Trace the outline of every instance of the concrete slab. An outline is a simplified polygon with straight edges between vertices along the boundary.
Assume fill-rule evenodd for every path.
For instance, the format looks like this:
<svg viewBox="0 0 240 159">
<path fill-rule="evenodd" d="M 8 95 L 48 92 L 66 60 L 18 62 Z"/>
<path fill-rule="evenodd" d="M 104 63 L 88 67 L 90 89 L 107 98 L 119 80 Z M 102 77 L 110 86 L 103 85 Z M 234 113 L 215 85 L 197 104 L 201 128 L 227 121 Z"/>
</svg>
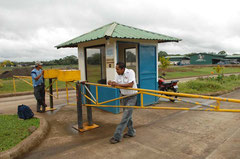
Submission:
<svg viewBox="0 0 240 159">
<path fill-rule="evenodd" d="M 77 111 L 76 106 L 64 105 L 65 99 L 53 102 L 57 107 L 57 111 L 49 112 L 40 115 L 46 118 L 51 126 L 49 133 L 45 140 L 37 147 L 23 158 L 27 159 L 38 158 L 49 158 L 53 159 L 72 158 L 122 158 L 171 158 L 175 159 L 184 158 L 188 159 L 193 158 L 208 158 L 212 159 L 217 158 L 239 158 L 239 151 L 240 143 L 239 138 L 240 134 L 239 129 L 240 113 L 197 112 L 168 110 L 134 110 L 133 119 L 135 127 L 137 131 L 137 136 L 132 138 L 124 139 L 119 143 L 114 145 L 110 144 L 108 140 L 112 137 L 114 131 L 121 118 L 122 114 L 113 114 L 94 108 L 93 111 L 93 119 L 94 123 L 100 125 L 100 127 L 84 133 L 80 133 L 71 127 L 77 123 Z M 18 104 L 28 104 L 35 111 L 36 103 L 34 98 L 27 97 L 15 101 L 11 97 L 0 103 L 0 112 L 9 113 L 14 113 Z M 178 102 L 174 103 L 165 101 L 161 101 L 159 106 L 179 106 Z M 240 90 L 224 95 L 224 97 L 239 98 Z M 240 104 L 228 103 L 222 103 L 226 107 L 239 107 Z M 75 94 L 70 94 L 71 101 L 75 101 Z M 84 118 L 86 122 L 86 109 L 84 106 Z M 189 107 L 194 105 L 183 103 L 182 105 Z"/>
</svg>

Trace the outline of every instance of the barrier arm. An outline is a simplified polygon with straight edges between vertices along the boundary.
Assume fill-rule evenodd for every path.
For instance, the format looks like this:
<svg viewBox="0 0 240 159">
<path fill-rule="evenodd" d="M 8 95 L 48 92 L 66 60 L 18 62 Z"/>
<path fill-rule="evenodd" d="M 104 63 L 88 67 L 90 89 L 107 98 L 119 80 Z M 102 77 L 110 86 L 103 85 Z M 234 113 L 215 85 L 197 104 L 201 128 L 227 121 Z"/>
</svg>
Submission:
<svg viewBox="0 0 240 159">
<path fill-rule="evenodd" d="M 135 90 L 139 92 L 136 94 L 141 94 L 141 106 L 116 106 L 102 105 L 116 100 L 122 99 L 121 97 L 113 99 L 99 103 L 93 102 L 95 104 L 85 104 L 85 106 L 108 107 L 127 107 L 132 108 L 151 109 L 159 109 L 178 110 L 191 110 L 210 111 L 229 112 L 240 112 L 240 109 L 220 109 L 220 101 L 232 102 L 236 103 L 240 103 L 240 100 L 238 99 L 225 98 L 215 97 L 200 95 L 196 95 L 183 93 L 165 92 L 166 91 L 151 90 L 138 88 L 134 88 L 118 87 L 119 86 L 113 87 L 109 85 L 98 84 L 85 82 L 84 84 L 93 85 L 97 87 L 99 86 L 104 87 L 115 88 L 122 89 Z M 143 94 L 151 95 L 153 96 L 162 97 L 170 99 L 174 99 L 185 102 L 188 102 L 181 99 L 173 98 L 161 95 L 158 94 L 160 94 L 176 96 L 179 96 L 193 98 L 200 98 L 205 99 L 216 100 L 217 102 L 217 106 L 211 105 L 202 104 L 198 102 L 189 102 L 195 104 L 210 107 L 208 108 L 183 108 L 169 107 L 165 107 L 149 106 L 147 107 L 143 106 Z M 95 94 L 98 96 L 98 93 Z M 96 91 L 98 90 L 96 87 Z"/>
<path fill-rule="evenodd" d="M 132 90 L 147 92 L 149 92 L 168 95 L 175 96 L 177 96 L 193 98 L 198 98 L 214 100 L 230 102 L 240 103 L 240 99 L 223 98 L 218 97 L 214 97 L 201 95 L 197 95 L 182 93 L 168 92 L 155 90 L 151 90 L 139 88 L 122 87 L 116 86 L 117 87 L 113 87 L 109 85 L 98 84 L 92 83 L 87 82 L 86 84 L 88 84 L 98 86 L 113 88 L 125 89 Z"/>
</svg>

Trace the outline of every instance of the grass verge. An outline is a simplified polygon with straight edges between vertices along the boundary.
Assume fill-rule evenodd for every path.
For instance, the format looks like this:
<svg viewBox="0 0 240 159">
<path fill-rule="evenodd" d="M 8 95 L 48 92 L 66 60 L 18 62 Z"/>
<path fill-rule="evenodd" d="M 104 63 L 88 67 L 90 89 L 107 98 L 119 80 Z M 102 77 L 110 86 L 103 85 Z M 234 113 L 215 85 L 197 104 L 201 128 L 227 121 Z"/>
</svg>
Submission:
<svg viewBox="0 0 240 159">
<path fill-rule="evenodd" d="M 214 74 L 217 74 L 213 68 L 214 67 L 197 67 L 191 66 L 193 67 L 185 66 L 170 66 L 166 71 L 166 79 L 172 79 L 181 78 L 190 77 L 199 76 L 208 75 L 212 75 L 211 72 L 214 72 Z M 224 67 L 223 73 L 225 74 L 228 73 L 239 73 L 240 71 L 240 67 Z M 159 68 L 159 75 L 161 75 L 161 71 Z"/>
<path fill-rule="evenodd" d="M 27 129 L 29 128 L 33 126 L 34 126 L 37 128 L 39 127 L 40 121 L 38 118 L 33 118 L 26 120 L 20 120 L 17 115 L 0 115 L 0 142 L 0 152 L 7 150 L 15 146 L 16 145 L 31 134 L 31 132 Z"/>
<path fill-rule="evenodd" d="M 230 91 L 240 86 L 240 75 L 236 76 L 237 75 L 231 75 L 227 77 L 224 77 L 222 81 L 219 81 L 217 77 L 201 78 L 196 79 L 198 80 L 192 80 L 187 82 L 181 83 L 179 83 L 179 92 L 183 93 L 198 94 L 202 94 L 218 92 L 223 91 Z"/>
<path fill-rule="evenodd" d="M 7 79 L 3 79 L 2 81 L 2 85 L 3 84 L 1 88 L 0 86 L 0 94 L 11 93 L 15 92 L 14 91 L 13 86 L 13 82 L 11 78 Z M 33 91 L 33 86 L 30 85 L 23 81 L 19 79 L 17 79 L 15 80 L 16 84 L 16 92 L 20 92 Z M 59 81 L 57 83 L 58 88 L 65 88 L 66 86 L 65 87 L 65 82 Z M 45 86 L 47 87 L 49 85 L 49 81 L 47 80 L 45 80 Z M 56 83 L 53 84 L 53 89 L 56 89 Z M 31 82 L 31 80 L 29 79 L 25 79 L 26 81 Z"/>
</svg>

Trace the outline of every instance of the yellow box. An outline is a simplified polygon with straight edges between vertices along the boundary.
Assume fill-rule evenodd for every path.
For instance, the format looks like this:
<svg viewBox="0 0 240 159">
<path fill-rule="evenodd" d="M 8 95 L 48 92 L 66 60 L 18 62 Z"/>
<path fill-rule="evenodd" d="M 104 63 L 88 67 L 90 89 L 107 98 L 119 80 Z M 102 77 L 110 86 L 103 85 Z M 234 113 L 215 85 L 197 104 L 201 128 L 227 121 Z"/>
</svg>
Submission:
<svg viewBox="0 0 240 159">
<path fill-rule="evenodd" d="M 58 71 L 58 69 L 51 69 L 47 70 L 44 70 L 44 78 L 46 79 L 53 78 L 57 78 L 58 74 L 59 69 Z"/>
<path fill-rule="evenodd" d="M 80 70 L 59 70 L 58 73 L 58 77 L 57 77 L 59 81 L 63 81 L 67 82 L 72 81 L 76 81 L 81 80 L 81 75 Z"/>
</svg>

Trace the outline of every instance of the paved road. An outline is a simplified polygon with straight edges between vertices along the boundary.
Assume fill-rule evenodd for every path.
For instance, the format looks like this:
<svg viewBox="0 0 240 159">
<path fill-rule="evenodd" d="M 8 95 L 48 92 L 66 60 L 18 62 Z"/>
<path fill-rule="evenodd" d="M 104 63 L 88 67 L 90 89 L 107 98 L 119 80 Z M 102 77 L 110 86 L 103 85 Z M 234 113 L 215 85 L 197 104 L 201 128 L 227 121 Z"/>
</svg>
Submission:
<svg viewBox="0 0 240 159">
<path fill-rule="evenodd" d="M 228 113 L 206 112 L 166 110 L 135 110 L 133 118 L 135 127 L 137 131 L 137 136 L 129 139 L 125 139 L 120 143 L 113 145 L 109 144 L 108 140 L 112 135 L 116 126 L 119 122 L 122 114 L 113 114 L 97 109 L 93 109 L 93 121 L 101 127 L 84 133 L 79 133 L 72 128 L 72 125 L 76 124 L 77 118 L 77 111 L 75 106 L 66 105 L 65 94 L 61 92 L 61 99 L 54 101 L 57 111 L 40 114 L 47 119 L 51 126 L 49 133 L 45 140 L 37 147 L 22 158 L 26 159 L 43 158 L 59 159 L 72 158 L 97 158 L 95 159 L 104 158 L 172 158 L 176 159 L 183 158 L 198 158 L 219 159 L 223 158 L 234 159 L 240 158 L 240 113 Z M 34 111 L 36 106 L 33 95 L 27 95 L 25 96 L 4 98 L 0 98 L 0 113 L 16 113 L 18 104 L 28 104 Z M 178 106 L 195 107 L 195 105 L 176 102 L 174 103 L 161 99 L 158 106 Z M 239 99 L 240 89 L 222 96 Z M 222 105 L 228 108 L 239 108 L 239 104 L 235 103 L 227 103 L 223 102 Z M 75 102 L 75 94 L 73 90 L 70 94 L 71 101 Z M 86 112 L 84 109 L 84 119 L 86 119 Z M 195 99 L 195 101 L 203 102 L 202 100 Z M 210 105 L 210 101 L 204 101 Z"/>
</svg>

